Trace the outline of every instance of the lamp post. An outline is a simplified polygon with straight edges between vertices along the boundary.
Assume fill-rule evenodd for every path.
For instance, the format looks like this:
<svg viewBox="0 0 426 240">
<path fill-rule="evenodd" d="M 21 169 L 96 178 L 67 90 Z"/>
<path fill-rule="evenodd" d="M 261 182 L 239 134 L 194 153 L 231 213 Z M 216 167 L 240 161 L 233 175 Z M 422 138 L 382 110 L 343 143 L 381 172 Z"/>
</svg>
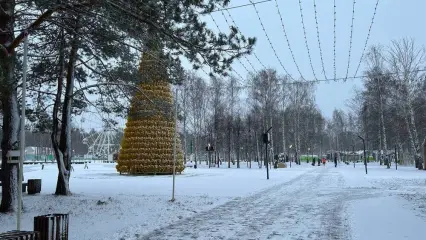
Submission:
<svg viewBox="0 0 426 240">
<path fill-rule="evenodd" d="M 176 92 L 175 109 L 175 129 L 174 134 L 173 153 L 173 182 L 172 193 L 172 197 L 171 202 L 174 202 L 175 200 L 175 183 L 176 167 L 177 149 L 177 116 L 178 106 L 177 102 L 178 92 L 178 88 L 176 88 Z"/>
<path fill-rule="evenodd" d="M 271 126 L 263 135 L 263 141 L 265 144 L 265 163 L 267 174 L 267 178 L 269 181 L 269 169 L 268 152 L 268 145 L 270 142 L 269 134 L 268 133 L 272 128 Z"/>
<path fill-rule="evenodd" d="M 308 154 L 307 158 L 308 160 L 310 150 L 312 149 L 308 148 Z M 313 161 L 313 157 L 311 160 Z M 308 162 L 309 164 L 309 159 Z"/>
<path fill-rule="evenodd" d="M 24 42 L 24 52 L 23 67 L 22 90 L 21 112 L 20 125 L 20 157 L 19 161 L 18 182 L 18 199 L 17 222 L 17 230 L 19 231 L 21 227 L 22 202 L 22 192 L 23 170 L 23 163 L 25 159 L 25 122 L 26 92 L 27 65 L 28 53 L 28 36 L 26 36 Z"/>
<path fill-rule="evenodd" d="M 362 140 L 363 144 L 364 154 L 364 159 L 365 171 L 367 175 L 367 166 L 366 151 L 365 142 L 364 138 L 360 137 L 362 136 L 357 136 Z"/>
<path fill-rule="evenodd" d="M 292 149 L 292 145 L 290 145 L 289 148 L 289 154 L 291 149 Z M 290 166 L 291 169 L 291 162 L 292 162 L 290 158 L 289 160 Z"/>
<path fill-rule="evenodd" d="M 355 161 L 356 157 L 355 159 L 354 145 L 352 145 L 352 151 L 353 149 L 352 153 L 354 156 L 353 155 L 354 159 L 354 169 L 355 167 Z"/>
</svg>

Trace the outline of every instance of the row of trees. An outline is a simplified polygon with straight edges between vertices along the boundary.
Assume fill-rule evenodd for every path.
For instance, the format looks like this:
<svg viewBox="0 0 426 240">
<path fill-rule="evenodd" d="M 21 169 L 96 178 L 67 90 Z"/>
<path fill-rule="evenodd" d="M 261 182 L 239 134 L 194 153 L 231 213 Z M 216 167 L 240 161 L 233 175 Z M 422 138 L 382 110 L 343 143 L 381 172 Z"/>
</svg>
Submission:
<svg viewBox="0 0 426 240">
<path fill-rule="evenodd" d="M 124 117 L 127 112 L 128 98 L 136 91 L 144 91 L 136 88 L 136 83 L 144 79 L 138 74 L 138 65 L 141 52 L 154 47 L 160 51 L 160 61 L 168 71 L 168 80 L 172 83 L 180 83 L 183 79 L 180 57 L 185 57 L 197 68 L 208 64 L 213 73 L 225 75 L 234 59 L 250 53 L 255 42 L 255 38 L 245 38 L 233 26 L 228 33 L 214 34 L 199 17 L 200 13 L 208 13 L 228 4 L 230 0 L 212 0 L 208 1 L 190 0 L 176 1 L 158 0 L 13 0 L 0 0 L 0 110 L 2 118 L 2 160 L 1 173 L 2 189 L 1 212 L 15 211 L 17 206 L 18 164 L 8 163 L 6 155 L 8 151 L 19 145 L 18 131 L 20 114 L 18 105 L 21 100 L 23 51 L 22 42 L 29 36 L 28 61 L 29 70 L 27 78 L 28 90 L 31 100 L 27 107 L 28 119 L 36 124 L 39 132 L 49 132 L 59 171 L 55 194 L 62 195 L 70 194 L 69 182 L 71 165 L 71 125 L 72 117 L 91 107 L 100 111 Z"/>
<path fill-rule="evenodd" d="M 425 95 L 426 91 L 425 71 L 426 61 L 425 49 L 416 45 L 414 39 L 403 39 L 398 41 L 394 41 L 388 46 L 376 45 L 371 47 L 366 59 L 367 69 L 363 89 L 359 89 L 351 104 L 352 108 L 357 116 L 360 130 L 367 136 L 369 148 L 381 150 L 385 155 L 397 149 L 404 161 L 409 162 L 415 160 L 419 163 L 422 156 L 422 145 L 426 135 Z"/>
<path fill-rule="evenodd" d="M 310 83 L 302 80 L 298 81 L 292 81 L 286 76 L 282 76 L 272 69 L 264 69 L 258 72 L 250 74 L 242 85 L 238 79 L 232 76 L 226 79 L 214 77 L 210 78 L 209 82 L 193 73 L 187 74 L 180 97 L 181 108 L 183 113 L 181 131 L 184 144 L 187 153 L 194 153 L 195 158 L 199 160 L 205 153 L 205 146 L 209 143 L 215 146 L 218 158 L 226 160 L 229 168 L 232 162 L 236 162 L 239 168 L 241 160 L 254 161 L 263 159 L 265 151 L 261 136 L 268 128 L 272 127 L 271 133 L 272 139 L 269 150 L 272 156 L 283 154 L 287 155 L 314 154 L 318 155 L 323 154 L 330 150 L 342 150 L 342 138 L 350 139 L 356 130 L 354 126 L 347 128 L 347 116 L 344 112 L 336 110 L 333 119 L 327 121 L 315 104 L 315 87 Z M 355 119 L 349 114 L 350 121 L 353 126 Z"/>
<path fill-rule="evenodd" d="M 193 73 L 187 74 L 180 100 L 183 112 L 181 133 L 185 143 L 187 153 L 195 153 L 196 158 L 205 154 L 204 147 L 209 143 L 215 146 L 220 159 L 226 159 L 229 165 L 235 159 L 238 168 L 240 159 L 251 160 L 262 159 L 264 151 L 261 136 L 263 132 L 272 127 L 271 157 L 279 153 L 290 154 L 319 154 L 336 150 L 341 151 L 361 150 L 363 146 L 358 136 L 366 138 L 367 150 L 379 152 L 379 160 L 394 153 L 396 146 L 400 159 L 405 163 L 420 162 L 422 146 L 426 133 L 424 107 L 426 102 L 425 59 L 425 49 L 416 46 L 413 39 L 394 40 L 389 48 L 379 45 L 371 47 L 365 58 L 367 68 L 362 79 L 363 87 L 355 90 L 355 98 L 348 101 L 348 112 L 336 108 L 329 119 L 323 116 L 315 103 L 315 89 L 311 82 L 307 82 L 302 79 L 297 81 L 290 80 L 288 76 L 280 76 L 274 69 L 265 69 L 248 75 L 246 79 L 214 77 L 206 80 Z"/>
</svg>

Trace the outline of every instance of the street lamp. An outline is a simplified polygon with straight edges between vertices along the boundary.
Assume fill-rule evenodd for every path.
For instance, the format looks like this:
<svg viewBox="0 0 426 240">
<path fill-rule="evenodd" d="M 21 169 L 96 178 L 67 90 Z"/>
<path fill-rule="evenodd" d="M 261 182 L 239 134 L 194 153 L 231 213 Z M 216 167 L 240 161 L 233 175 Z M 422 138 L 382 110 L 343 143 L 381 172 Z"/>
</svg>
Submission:
<svg viewBox="0 0 426 240">
<path fill-rule="evenodd" d="M 22 93 L 21 109 L 20 128 L 20 155 L 18 173 L 18 199 L 17 222 L 17 231 L 21 230 L 21 226 L 22 204 L 22 192 L 23 170 L 23 163 L 25 159 L 25 122 L 26 92 L 27 65 L 28 53 L 28 36 L 26 36 L 24 42 L 24 57 L 23 62 Z"/>
<path fill-rule="evenodd" d="M 361 137 L 361 136 L 357 136 L 362 140 L 363 144 L 364 152 L 364 162 L 366 174 L 367 174 L 367 166 L 366 151 L 365 142 L 364 138 Z"/>
<path fill-rule="evenodd" d="M 290 150 L 292 149 L 292 145 L 290 145 L 289 148 L 290 149 L 288 155 L 290 154 Z M 291 169 L 291 159 L 289 159 L 290 167 Z"/>
<path fill-rule="evenodd" d="M 307 160 L 309 156 L 309 153 L 311 149 L 309 147 L 308 149 L 308 153 Z M 306 163 L 309 163 L 309 160 L 306 161 L 308 162 Z M 314 160 L 312 159 L 311 159 L 312 161 Z"/>
<path fill-rule="evenodd" d="M 175 201 L 175 184 L 176 168 L 177 150 L 177 122 L 178 124 L 177 118 L 178 106 L 177 102 L 178 92 L 178 88 L 176 88 L 176 98 L 174 103 L 175 105 L 175 110 L 174 114 L 175 120 L 174 118 L 175 124 L 175 126 L 173 140 L 173 178 L 172 193 L 172 197 L 170 201 L 173 202 Z"/>
<path fill-rule="evenodd" d="M 270 138 L 268 133 L 272 128 L 271 126 L 263 135 L 263 141 L 265 144 L 265 164 L 267 172 L 267 178 L 269 181 L 269 169 L 268 152 L 268 145 L 270 142 Z"/>
</svg>

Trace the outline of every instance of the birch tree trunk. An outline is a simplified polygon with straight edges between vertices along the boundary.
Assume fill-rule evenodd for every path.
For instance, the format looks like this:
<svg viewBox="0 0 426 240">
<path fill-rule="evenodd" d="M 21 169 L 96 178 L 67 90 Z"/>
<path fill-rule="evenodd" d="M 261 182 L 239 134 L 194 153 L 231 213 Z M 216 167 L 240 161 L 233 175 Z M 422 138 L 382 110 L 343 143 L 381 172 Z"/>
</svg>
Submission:
<svg viewBox="0 0 426 240">
<path fill-rule="evenodd" d="M 407 114 L 405 114 L 404 118 L 406 125 L 408 133 L 408 135 L 411 147 L 412 153 L 410 154 L 414 157 L 415 157 L 416 151 L 416 149 L 414 139 L 410 125 L 410 124 Z"/>
<path fill-rule="evenodd" d="M 283 153 L 285 156 L 286 152 L 286 144 L 285 129 L 285 112 L 283 109 L 282 124 L 282 135 L 283 149 Z"/>
<path fill-rule="evenodd" d="M 388 155 L 387 141 L 386 130 L 384 119 L 383 103 L 383 99 L 381 93 L 380 95 L 380 112 L 381 124 L 381 128 L 383 136 L 383 140 L 384 154 L 386 158 Z M 389 169 L 390 165 L 390 159 L 388 159 L 388 163 L 387 164 Z"/>
<path fill-rule="evenodd" d="M 413 139 L 415 151 L 416 157 L 419 157 L 420 155 L 420 147 L 418 135 L 416 126 L 415 121 L 415 117 L 411 101 L 410 100 L 408 101 L 409 109 L 408 107 L 409 113 L 410 121 L 412 129 Z"/>
</svg>

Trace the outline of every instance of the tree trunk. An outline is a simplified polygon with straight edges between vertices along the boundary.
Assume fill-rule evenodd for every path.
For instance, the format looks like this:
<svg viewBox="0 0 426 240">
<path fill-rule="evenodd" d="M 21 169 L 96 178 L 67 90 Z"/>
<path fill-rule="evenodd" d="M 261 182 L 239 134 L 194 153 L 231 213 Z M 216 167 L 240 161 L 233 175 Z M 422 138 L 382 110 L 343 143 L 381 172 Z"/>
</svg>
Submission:
<svg viewBox="0 0 426 240">
<path fill-rule="evenodd" d="M 237 145 L 236 149 L 237 159 L 237 168 L 240 168 L 240 122 L 238 122 L 239 124 L 237 130 Z"/>
<path fill-rule="evenodd" d="M 75 64 L 77 59 L 77 55 L 79 44 L 78 37 L 76 33 L 71 43 L 71 48 L 68 62 L 67 71 L 67 75 L 66 79 L 65 88 L 64 100 L 62 108 L 62 115 L 60 137 L 59 146 L 57 143 L 54 145 L 55 151 L 57 154 L 58 170 L 59 170 L 55 195 L 70 195 L 69 181 L 71 172 L 71 161 L 72 157 L 71 148 L 71 116 L 74 82 Z M 78 19 L 76 19 L 74 29 L 77 34 L 78 32 Z M 57 135 L 57 132 L 53 133 L 53 134 Z"/>
<path fill-rule="evenodd" d="M 415 153 L 417 157 L 420 155 L 420 147 L 417 130 L 415 122 L 415 115 L 412 106 L 411 101 L 408 102 L 409 106 L 408 106 L 410 118 L 410 122 L 411 122 L 414 143 L 415 149 Z"/>
<path fill-rule="evenodd" d="M 228 120 L 228 168 L 230 168 L 231 156 L 231 129 L 232 131 L 230 120 Z"/>
<path fill-rule="evenodd" d="M 17 149 L 18 132 L 19 128 L 19 117 L 17 105 L 17 99 L 16 90 L 14 89 L 4 95 L 5 93 L 3 88 L 1 103 L 2 103 L 3 121 L 2 132 L 3 130 L 3 135 L 1 143 L 2 157 L 2 199 L 0 207 L 0 212 L 9 212 L 17 210 L 18 176 L 18 171 L 19 167 L 18 164 L 14 164 L 8 163 L 7 156 L 7 152 L 12 149 Z"/>
<path fill-rule="evenodd" d="M 412 155 L 415 159 L 416 153 L 416 147 L 412 131 L 410 124 L 408 113 L 406 112 L 407 113 L 403 115 L 405 115 L 404 118 L 408 133 L 408 135 L 410 142 L 412 153 Z"/>
<path fill-rule="evenodd" d="M 270 131 L 271 137 L 271 155 L 272 161 L 270 162 L 273 162 L 274 156 L 274 151 L 275 151 L 274 147 L 273 134 L 274 130 L 273 125 L 272 112 L 271 111 L 270 118 L 270 127 L 272 127 Z"/>
<path fill-rule="evenodd" d="M 283 107 L 282 127 L 282 135 L 283 151 L 284 156 L 286 152 L 286 145 L 285 130 L 285 111 Z"/>
<path fill-rule="evenodd" d="M 198 137 L 197 133 L 194 138 L 194 145 L 193 143 L 194 147 L 194 162 L 196 166 L 197 164 L 197 159 L 198 161 L 197 156 L 197 150 L 198 150 L 197 146 L 198 140 L 197 142 Z"/>
<path fill-rule="evenodd" d="M 423 142 L 423 170 L 426 170 L 426 145 L 425 147 L 426 143 L 426 137 Z"/>
<path fill-rule="evenodd" d="M 381 166 L 383 163 L 382 158 L 383 160 L 383 156 L 382 152 L 383 152 L 382 144 L 383 146 L 382 141 L 381 128 L 379 127 L 378 132 L 377 135 L 378 133 L 379 145 L 379 162 Z M 379 123 L 379 126 L 381 125 L 380 121 Z"/>
<path fill-rule="evenodd" d="M 2 183 L 2 198 L 0 206 L 0 212 L 8 212 L 17 210 L 18 175 L 18 165 L 8 163 L 7 158 L 7 153 L 18 140 L 19 118 L 16 87 L 16 83 L 14 80 L 14 65 L 15 67 L 14 51 L 10 52 L 4 48 L 12 43 L 14 39 L 14 17 L 15 1 L 5 0 L 0 0 L 1 9 L 0 14 L 0 97 L 3 118 L 2 125 L 3 136 L 1 141 L 2 159 L 1 169 L 2 173 L 0 175 Z"/>
<path fill-rule="evenodd" d="M 59 111 L 61 103 L 63 85 L 65 66 L 65 60 L 64 51 L 65 45 L 64 32 L 62 29 L 59 37 L 60 37 L 59 57 L 58 61 L 59 65 L 58 72 L 57 89 L 57 93 L 56 93 L 52 116 L 52 130 L 51 137 L 52 147 L 57 161 L 58 171 L 59 169 L 58 178 L 58 183 L 60 178 L 62 182 L 66 178 L 65 174 L 70 174 L 66 171 L 65 167 L 63 160 L 63 155 L 59 148 Z M 57 190 L 55 194 L 61 194 Z M 63 195 L 66 195 L 70 192 L 68 192 Z"/>
</svg>

